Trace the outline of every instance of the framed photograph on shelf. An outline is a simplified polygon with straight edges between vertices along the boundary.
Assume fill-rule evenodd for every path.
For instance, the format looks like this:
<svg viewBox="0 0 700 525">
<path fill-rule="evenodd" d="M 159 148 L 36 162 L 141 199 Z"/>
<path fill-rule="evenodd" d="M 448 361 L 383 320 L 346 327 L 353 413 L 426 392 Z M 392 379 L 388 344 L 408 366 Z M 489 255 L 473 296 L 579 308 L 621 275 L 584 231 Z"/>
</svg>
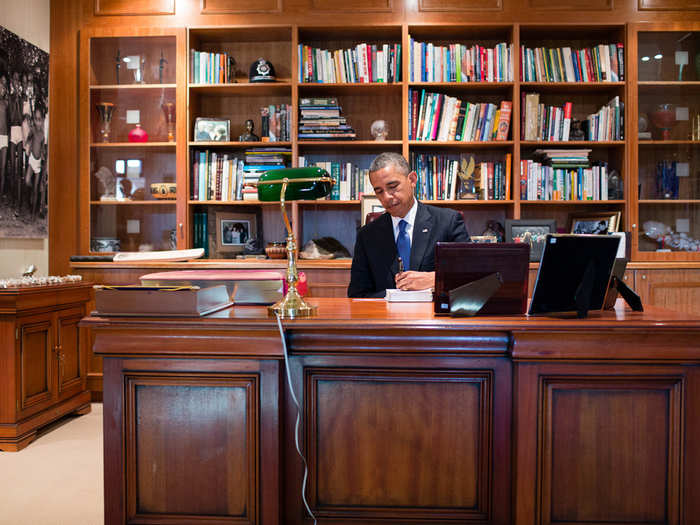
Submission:
<svg viewBox="0 0 700 525">
<path fill-rule="evenodd" d="M 216 252 L 231 252 L 236 253 L 243 252 L 246 244 L 249 240 L 257 238 L 257 218 L 256 213 L 248 213 L 216 212 Z"/>
<path fill-rule="evenodd" d="M 505 238 L 506 242 L 514 242 L 529 243 L 530 247 L 530 262 L 539 262 L 544 246 L 545 238 L 548 233 L 556 233 L 556 221 L 553 219 L 533 219 L 529 220 L 525 219 L 518 220 L 506 219 L 505 224 Z"/>
<path fill-rule="evenodd" d="M 199 117 L 195 119 L 194 130 L 194 142 L 203 141 L 226 142 L 230 141 L 230 120 L 226 119 L 219 119 Z"/>
<path fill-rule="evenodd" d="M 607 234 L 616 232 L 619 230 L 621 211 L 614 211 L 612 212 L 578 213 L 572 213 L 569 218 L 570 233 L 581 234 Z"/>
<path fill-rule="evenodd" d="M 368 214 L 373 213 L 377 213 L 381 214 L 385 211 L 378 198 L 374 195 L 362 195 L 361 200 L 361 216 L 362 226 L 366 225 Z M 372 217 L 376 219 L 376 216 Z"/>
</svg>

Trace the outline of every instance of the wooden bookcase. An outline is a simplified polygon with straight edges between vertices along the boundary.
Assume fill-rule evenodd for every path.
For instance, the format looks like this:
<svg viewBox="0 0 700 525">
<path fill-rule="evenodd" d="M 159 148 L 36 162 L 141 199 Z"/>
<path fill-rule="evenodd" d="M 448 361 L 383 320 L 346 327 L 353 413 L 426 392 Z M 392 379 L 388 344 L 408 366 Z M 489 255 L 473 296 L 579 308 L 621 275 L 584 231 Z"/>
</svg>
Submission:
<svg viewBox="0 0 700 525">
<path fill-rule="evenodd" d="M 698 24 L 656 24 L 594 23 L 583 25 L 528 23 L 408 23 L 351 26 L 287 24 L 198 26 L 174 29 L 91 28 L 81 33 L 81 63 L 91 64 L 80 75 L 81 128 L 89 131 L 80 134 L 81 194 L 80 253 L 94 252 L 99 237 L 118 238 L 123 250 L 193 247 L 195 213 L 205 211 L 208 215 L 210 258 L 221 259 L 232 255 L 216 252 L 216 212 L 246 213 L 256 217 L 261 244 L 285 238 L 278 207 L 253 201 L 193 201 L 191 171 L 195 153 L 203 149 L 240 156 L 250 147 L 290 147 L 290 165 L 296 166 L 302 156 L 307 164 L 322 161 L 350 163 L 366 169 L 375 155 L 386 150 L 401 153 L 410 160 L 416 155 L 473 156 L 478 162 L 511 159 L 510 191 L 505 200 L 426 200 L 432 204 L 464 210 L 470 234 L 480 235 L 490 220 L 555 218 L 559 231 L 567 231 L 572 214 L 620 212 L 622 229 L 633 231 L 632 259 L 642 261 L 700 261 L 699 256 L 688 252 L 659 252 L 641 232 L 641 223 L 654 219 L 686 225 L 688 236 L 700 235 L 697 144 L 688 125 L 675 126 L 673 140 L 638 141 L 638 117 L 665 96 L 676 108 L 686 103 L 690 119 L 699 112 L 694 97 L 700 89 L 694 62 L 698 38 Z M 519 192 L 520 163 L 539 149 L 591 148 L 590 160 L 603 161 L 624 181 L 624 200 L 525 200 Z M 472 102 L 513 102 L 508 140 L 482 142 L 413 140 L 409 138 L 409 93 L 414 90 L 444 94 Z M 501 41 L 512 46 L 512 80 L 501 82 L 423 82 L 410 79 L 410 39 L 444 46 L 455 43 L 492 47 Z M 298 44 L 333 50 L 350 48 L 358 44 L 401 44 L 401 79 L 390 83 L 307 83 L 299 78 Z M 537 92 L 543 105 L 560 107 L 571 101 L 574 119 L 583 120 L 616 96 L 624 106 L 624 137 L 619 140 L 557 142 L 524 140 L 521 133 L 522 95 Z M 601 44 L 624 44 L 625 78 L 606 82 L 534 82 L 521 80 L 519 47 L 588 48 Z M 300 247 L 311 238 L 334 236 L 352 252 L 356 231 L 361 221 L 359 200 L 323 201 L 290 203 Z M 299 100 L 304 97 L 336 97 L 357 134 L 357 140 L 298 140 Z M 666 153 L 669 158 L 685 157 L 689 173 L 683 199 L 645 199 L 650 165 Z M 246 119 L 252 119 L 258 132 L 261 126 L 260 106 L 285 103 L 291 107 L 291 139 L 283 142 L 238 142 Z M 139 178 L 145 192 L 127 201 L 104 201 L 96 173 L 102 166 L 114 167 L 120 182 L 118 162 L 138 160 L 144 175 Z M 650 81 L 639 51 L 660 35 L 659 46 L 671 46 L 684 36 L 688 64 L 682 81 L 672 80 L 673 66 L 665 64 L 658 79 Z M 237 60 L 235 82 L 214 84 L 192 83 L 190 55 L 193 50 L 229 54 Z M 194 142 L 193 125 L 198 117 L 230 119 L 230 140 L 225 142 Z M 276 69 L 275 83 L 249 83 L 247 66 L 260 56 L 270 61 Z M 138 54 L 146 59 L 145 84 L 132 81 L 133 67 L 122 63 L 120 85 L 115 78 L 115 57 Z M 146 143 L 129 143 L 126 110 L 139 109 L 149 137 Z M 111 100 L 115 105 L 110 138 L 103 143 L 97 105 Z M 178 190 L 174 200 L 154 200 L 149 193 L 150 183 L 176 180 Z M 175 104 L 176 137 L 169 141 L 161 105 L 165 99 Z M 375 119 L 385 119 L 390 129 L 387 141 L 373 141 L 368 129 Z M 164 80 L 157 66 L 165 59 Z"/>
</svg>

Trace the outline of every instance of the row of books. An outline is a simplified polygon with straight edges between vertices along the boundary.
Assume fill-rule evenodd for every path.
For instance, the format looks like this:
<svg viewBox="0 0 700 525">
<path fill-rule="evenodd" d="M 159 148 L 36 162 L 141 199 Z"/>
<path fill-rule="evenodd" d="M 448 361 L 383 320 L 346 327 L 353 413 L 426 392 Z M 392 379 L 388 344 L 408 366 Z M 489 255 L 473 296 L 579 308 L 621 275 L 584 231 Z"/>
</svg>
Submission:
<svg viewBox="0 0 700 525">
<path fill-rule="evenodd" d="M 191 73 L 190 78 L 192 83 L 198 84 L 202 83 L 207 84 L 211 84 L 230 83 L 235 82 L 235 62 L 234 58 L 226 53 L 216 53 L 192 50 L 190 56 L 190 69 Z"/>
<path fill-rule="evenodd" d="M 261 174 L 271 170 L 284 168 L 291 151 L 287 150 L 265 150 L 261 148 L 245 151 L 245 158 L 239 158 L 233 154 L 212 150 L 193 151 L 193 162 L 191 180 L 191 199 L 199 201 L 216 201 L 257 200 L 257 189 L 251 184 L 258 181 Z"/>
<path fill-rule="evenodd" d="M 512 157 L 510 153 L 506 155 L 504 161 L 483 161 L 476 164 L 471 174 L 465 172 L 465 154 L 458 157 L 451 155 L 419 154 L 411 153 L 410 164 L 417 174 L 416 197 L 423 200 L 445 200 L 466 199 L 489 200 L 504 200 L 509 199 Z"/>
<path fill-rule="evenodd" d="M 621 42 L 613 44 L 601 44 L 588 48 L 574 49 L 570 47 L 548 48 L 544 47 L 528 48 L 523 45 L 520 50 L 520 80 L 526 82 L 615 82 L 624 80 L 624 46 Z"/>
<path fill-rule="evenodd" d="M 371 195 L 373 191 L 369 178 L 369 172 L 368 168 L 362 168 L 350 162 L 326 161 L 309 161 L 303 156 L 298 156 L 298 167 L 314 166 L 322 168 L 326 170 L 336 182 L 331 189 L 331 194 L 326 198 L 329 200 L 358 200 L 367 190 Z"/>
<path fill-rule="evenodd" d="M 506 82 L 513 81 L 512 44 L 501 43 L 497 44 L 492 48 L 476 45 L 469 46 L 458 43 L 446 45 L 438 45 L 431 43 L 419 42 L 410 38 L 410 82 Z"/>
<path fill-rule="evenodd" d="M 261 136 L 263 141 L 270 142 L 286 142 L 291 141 L 291 121 L 292 114 L 291 105 L 287 104 L 279 104 L 277 105 L 271 104 L 260 108 L 261 118 Z"/>
<path fill-rule="evenodd" d="M 193 248 L 204 248 L 204 258 L 209 257 L 208 227 L 208 215 L 206 211 L 193 213 Z"/>
<path fill-rule="evenodd" d="M 355 130 L 347 124 L 345 117 L 341 116 L 342 109 L 338 103 L 338 99 L 334 97 L 326 97 L 308 98 L 300 98 L 300 113 L 298 139 L 344 140 L 356 138 Z"/>
<path fill-rule="evenodd" d="M 351 48 L 331 51 L 326 49 L 316 48 L 302 44 L 298 45 L 299 80 L 304 83 L 386 83 L 399 82 L 401 78 L 401 44 L 375 44 L 361 43 Z"/>
<path fill-rule="evenodd" d="M 533 141 L 569 141 L 572 115 L 572 102 L 566 102 L 562 107 L 548 106 L 539 103 L 540 93 L 523 93 L 522 113 L 521 117 L 524 124 L 521 128 L 521 139 Z"/>
<path fill-rule="evenodd" d="M 608 200 L 608 168 L 605 162 L 595 163 L 592 167 L 559 168 L 542 164 L 534 160 L 529 160 L 522 159 L 520 170 L 520 200 L 569 201 L 594 200 Z"/>
<path fill-rule="evenodd" d="M 495 140 L 502 141 L 507 140 L 512 112 L 512 101 L 501 101 L 500 108 L 493 103 L 477 103 L 467 102 L 444 94 L 427 92 L 423 89 L 420 93 L 416 90 L 409 89 L 408 119 L 409 123 L 409 140 L 430 141 L 490 141 Z"/>
</svg>

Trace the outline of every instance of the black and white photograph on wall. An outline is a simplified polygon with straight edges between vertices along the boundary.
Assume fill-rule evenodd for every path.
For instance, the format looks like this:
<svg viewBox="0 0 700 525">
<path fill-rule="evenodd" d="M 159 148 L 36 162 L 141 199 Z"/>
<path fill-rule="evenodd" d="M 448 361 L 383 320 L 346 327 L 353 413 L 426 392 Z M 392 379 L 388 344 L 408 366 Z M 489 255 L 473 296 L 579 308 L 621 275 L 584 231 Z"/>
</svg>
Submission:
<svg viewBox="0 0 700 525">
<path fill-rule="evenodd" d="M 49 54 L 0 25 L 0 237 L 27 238 L 47 238 L 48 174 L 48 93 Z"/>
</svg>

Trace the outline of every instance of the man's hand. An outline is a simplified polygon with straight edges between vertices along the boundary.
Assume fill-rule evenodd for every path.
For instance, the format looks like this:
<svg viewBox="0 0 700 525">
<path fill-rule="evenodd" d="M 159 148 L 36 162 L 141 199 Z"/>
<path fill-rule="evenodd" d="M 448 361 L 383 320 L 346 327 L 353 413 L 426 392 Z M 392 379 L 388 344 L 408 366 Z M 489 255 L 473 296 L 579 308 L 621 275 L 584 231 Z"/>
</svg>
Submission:
<svg viewBox="0 0 700 525">
<path fill-rule="evenodd" d="M 396 287 L 397 289 L 406 290 L 413 290 L 434 289 L 435 281 L 435 272 L 406 271 L 406 272 L 397 273 L 395 277 Z"/>
</svg>

